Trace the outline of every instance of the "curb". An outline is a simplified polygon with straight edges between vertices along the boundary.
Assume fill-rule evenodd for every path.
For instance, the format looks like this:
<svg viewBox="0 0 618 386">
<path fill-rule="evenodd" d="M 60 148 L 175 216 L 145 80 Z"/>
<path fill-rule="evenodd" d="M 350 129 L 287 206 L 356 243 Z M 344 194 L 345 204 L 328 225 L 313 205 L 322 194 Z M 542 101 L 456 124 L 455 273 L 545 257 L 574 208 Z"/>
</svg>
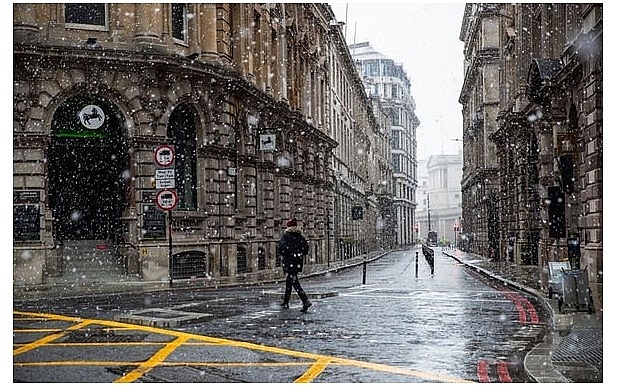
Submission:
<svg viewBox="0 0 618 386">
<path fill-rule="evenodd" d="M 538 343 L 534 348 L 527 353 L 524 359 L 524 368 L 529 377 L 539 383 L 570 383 L 571 381 L 566 378 L 559 372 L 555 368 L 552 362 L 553 343 L 551 333 L 545 335 L 542 342 Z M 490 278 L 501 282 L 513 288 L 529 293 L 537 298 L 549 312 L 552 322 L 549 328 L 553 331 L 563 329 L 564 325 L 568 325 L 570 329 L 570 323 L 561 314 L 557 318 L 553 307 L 545 297 L 536 290 L 529 288 L 511 280 L 501 277 L 485 269 L 465 261 L 452 254 L 442 251 L 443 254 L 452 258 L 462 264 Z"/>
</svg>

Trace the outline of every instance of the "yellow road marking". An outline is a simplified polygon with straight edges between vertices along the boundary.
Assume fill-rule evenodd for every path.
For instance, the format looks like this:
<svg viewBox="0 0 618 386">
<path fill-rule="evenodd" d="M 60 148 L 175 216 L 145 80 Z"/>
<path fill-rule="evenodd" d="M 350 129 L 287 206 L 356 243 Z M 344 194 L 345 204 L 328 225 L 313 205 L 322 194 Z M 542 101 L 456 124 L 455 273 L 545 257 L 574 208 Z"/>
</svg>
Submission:
<svg viewBox="0 0 618 386">
<path fill-rule="evenodd" d="M 87 320 L 72 326 L 65 330 L 54 334 L 48 335 L 40 339 L 30 343 L 18 348 L 13 351 L 13 355 L 19 355 L 26 352 L 44 345 L 50 342 L 60 338 L 68 333 L 68 332 L 78 330 L 92 323 L 88 320 Z"/>
<path fill-rule="evenodd" d="M 122 377 L 114 381 L 114 383 L 126 383 L 135 381 L 162 362 L 175 350 L 190 338 L 186 336 L 181 336 L 161 349 L 161 350 L 144 362 L 136 369 L 128 373 Z"/>
<path fill-rule="evenodd" d="M 281 367 L 289 367 L 310 366 L 316 363 L 313 362 L 231 362 L 162 362 L 157 365 L 159 367 L 173 367 L 180 366 L 185 367 L 189 366 L 200 367 Z M 43 362 L 25 362 L 13 363 L 17 367 L 28 367 L 71 366 L 138 366 L 144 362 L 100 361 L 63 361 L 59 362 L 49 361 Z"/>
<path fill-rule="evenodd" d="M 47 333 L 64 331 L 62 329 L 56 328 L 52 328 L 54 329 L 48 328 L 50 329 L 23 329 L 13 330 L 13 333 L 38 333 L 45 332 Z"/>
<path fill-rule="evenodd" d="M 400 368 L 388 365 L 303 352 L 277 347 L 194 334 L 148 326 L 136 325 L 118 321 L 90 319 L 82 321 L 83 319 L 50 314 L 39 314 L 27 312 L 14 311 L 14 315 L 21 316 L 39 316 L 49 319 L 73 322 L 81 322 L 62 333 L 54 334 L 49 338 L 44 338 L 14 350 L 14 355 L 25 352 L 31 349 L 48 343 L 58 338 L 68 331 L 80 329 L 89 324 L 98 324 L 113 328 L 138 331 L 175 337 L 174 341 L 170 343 L 163 342 L 166 346 L 145 362 L 131 363 L 140 367 L 115 382 L 131 382 L 157 366 L 175 366 L 186 365 L 185 362 L 164 362 L 165 358 L 176 349 L 182 345 L 195 344 L 187 340 L 194 340 L 198 342 L 216 345 L 222 345 L 313 360 L 309 363 L 293 362 L 286 362 L 282 365 L 312 365 L 296 382 L 308 382 L 314 379 L 329 365 L 339 365 L 356 367 L 394 374 L 420 378 L 438 382 L 471 383 L 475 382 L 460 378 L 437 374 Z M 255 366 L 255 363 L 212 363 L 208 362 L 202 363 L 198 362 L 194 365 L 205 366 Z M 256 364 L 262 366 L 275 366 L 283 364 L 273 363 Z M 89 365 L 89 362 L 71 362 L 74 364 Z M 14 366 L 20 366 L 19 362 L 14 362 Z"/>
<path fill-rule="evenodd" d="M 296 383 L 308 383 L 310 382 L 323 372 L 330 362 L 330 360 L 320 359 L 312 366 L 300 377 L 293 382 Z"/>
</svg>

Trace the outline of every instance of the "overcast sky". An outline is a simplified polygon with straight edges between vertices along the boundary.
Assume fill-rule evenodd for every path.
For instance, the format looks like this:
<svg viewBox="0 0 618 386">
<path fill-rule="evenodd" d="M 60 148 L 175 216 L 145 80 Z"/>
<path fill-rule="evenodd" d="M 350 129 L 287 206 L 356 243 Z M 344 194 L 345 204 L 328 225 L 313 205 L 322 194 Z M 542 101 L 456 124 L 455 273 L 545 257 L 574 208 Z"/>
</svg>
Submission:
<svg viewBox="0 0 618 386">
<path fill-rule="evenodd" d="M 358 2 L 347 3 L 341 2 L 330 3 L 338 21 L 346 21 L 346 6 L 347 8 L 347 23 L 344 28 L 348 44 L 368 41 L 375 50 L 402 64 L 411 82 L 411 92 L 416 104 L 416 114 L 420 121 L 417 135 L 419 160 L 433 154 L 456 154 L 462 143 L 453 139 L 461 139 L 462 127 L 461 106 L 458 101 L 463 81 L 463 42 L 459 41 L 459 36 L 465 3 L 430 3 L 416 2 L 376 3 Z"/>
</svg>

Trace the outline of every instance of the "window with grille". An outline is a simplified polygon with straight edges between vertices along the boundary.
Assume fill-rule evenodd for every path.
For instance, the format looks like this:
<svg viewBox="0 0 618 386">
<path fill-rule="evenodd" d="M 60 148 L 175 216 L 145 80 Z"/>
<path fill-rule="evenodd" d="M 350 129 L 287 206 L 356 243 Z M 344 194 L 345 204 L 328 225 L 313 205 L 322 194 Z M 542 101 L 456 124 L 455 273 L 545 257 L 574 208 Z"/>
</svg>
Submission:
<svg viewBox="0 0 618 386">
<path fill-rule="evenodd" d="M 65 19 L 65 24 L 69 27 L 75 27 L 93 29 L 99 29 L 103 30 L 107 29 L 107 7 L 105 3 L 68 3 L 64 5 Z"/>
</svg>

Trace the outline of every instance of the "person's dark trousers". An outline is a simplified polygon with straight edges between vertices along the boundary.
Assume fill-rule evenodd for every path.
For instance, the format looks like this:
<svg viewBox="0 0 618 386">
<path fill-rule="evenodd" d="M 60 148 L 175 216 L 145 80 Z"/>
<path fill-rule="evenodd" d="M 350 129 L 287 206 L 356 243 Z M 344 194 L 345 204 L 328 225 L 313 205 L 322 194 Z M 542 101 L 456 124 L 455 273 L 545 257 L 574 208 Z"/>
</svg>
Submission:
<svg viewBox="0 0 618 386">
<path fill-rule="evenodd" d="M 283 302 L 286 306 L 288 304 L 290 299 L 291 295 L 292 288 L 294 288 L 303 303 L 303 305 L 307 305 L 309 302 L 308 298 L 306 294 L 302 288 L 298 279 L 297 274 L 292 274 L 288 273 L 286 280 L 286 285 Z"/>
</svg>

